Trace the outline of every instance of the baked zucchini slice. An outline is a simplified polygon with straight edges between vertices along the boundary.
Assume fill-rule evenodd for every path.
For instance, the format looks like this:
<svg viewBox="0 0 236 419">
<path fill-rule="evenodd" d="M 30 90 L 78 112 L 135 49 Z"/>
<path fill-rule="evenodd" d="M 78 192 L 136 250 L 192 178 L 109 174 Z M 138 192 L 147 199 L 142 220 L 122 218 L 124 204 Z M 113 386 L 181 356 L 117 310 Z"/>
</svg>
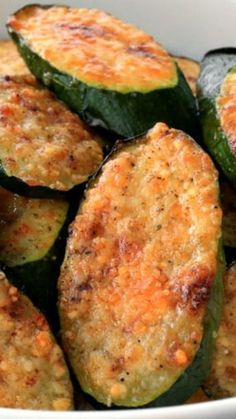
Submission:
<svg viewBox="0 0 236 419">
<path fill-rule="evenodd" d="M 224 278 L 225 296 L 223 315 L 216 341 L 216 346 L 213 358 L 212 369 L 210 376 L 204 387 L 207 394 L 216 399 L 236 396 L 236 367 L 235 363 L 236 353 L 236 262 L 227 272 Z"/>
<path fill-rule="evenodd" d="M 228 48 L 214 50 L 205 55 L 201 65 L 201 72 L 198 84 L 198 95 L 200 114 L 200 119 L 203 133 L 203 137 L 209 151 L 230 181 L 236 186 L 236 93 L 236 48 Z"/>
<path fill-rule="evenodd" d="M 33 199 L 19 196 L 0 188 L 0 201 L 2 202 L 0 214 L 0 260 L 2 267 L 13 284 L 26 294 L 41 311 L 48 317 L 51 322 L 55 323 L 57 316 L 56 301 L 57 303 L 57 280 L 60 270 L 60 265 L 63 260 L 67 230 L 70 216 L 69 205 L 66 201 L 59 200 Z"/>
<path fill-rule="evenodd" d="M 90 132 L 77 115 L 73 114 L 47 90 L 37 85 L 32 76 L 8 77 L 0 77 L 0 183 L 3 187 L 21 195 L 43 198 L 59 197 L 63 196 L 74 187 L 86 181 L 91 174 L 95 172 L 102 161 L 103 157 L 102 145 L 98 136 Z"/>
<path fill-rule="evenodd" d="M 122 147 L 113 153 L 89 188 L 70 231 L 66 254 L 59 280 L 59 306 L 63 342 L 70 361 L 83 390 L 105 405 L 136 406 L 144 405 L 154 400 L 155 406 L 182 403 L 195 392 L 208 372 L 212 349 L 214 332 L 217 328 L 222 296 L 221 275 L 222 268 L 218 258 L 218 246 L 221 233 L 221 209 L 219 203 L 217 173 L 209 157 L 192 139 L 182 132 L 170 128 L 159 122 L 145 137 L 125 142 Z"/>
<path fill-rule="evenodd" d="M 18 52 L 16 47 L 15 45 L 12 41 L 8 40 L 0 40 L 0 76 L 6 76 L 23 75 L 30 74 L 29 70 L 28 69 L 23 60 Z"/>
<path fill-rule="evenodd" d="M 31 5 L 23 8 L 10 17 L 8 21 L 8 29 L 20 52 L 31 72 L 44 84 L 48 87 L 73 110 L 81 115 L 90 125 L 104 128 L 126 138 L 142 134 L 150 128 L 158 121 L 163 121 L 173 126 L 195 135 L 197 131 L 196 108 L 194 99 L 188 86 L 181 72 L 177 70 L 174 61 L 162 47 L 150 36 L 133 26 L 125 23 L 102 11 L 91 9 L 77 9 L 59 6 L 49 6 Z"/>
<path fill-rule="evenodd" d="M 4 274 L 0 272 L 0 361 L 0 407 L 48 410 L 69 410 L 73 409 L 73 393 L 68 370 L 61 350 L 55 341 L 45 319 L 33 305 L 27 297 L 19 293 L 17 289 L 9 284 Z"/>
<path fill-rule="evenodd" d="M 183 57 L 177 57 L 175 56 L 173 57 L 175 61 L 180 68 L 184 75 L 194 95 L 195 96 L 196 96 L 197 88 L 197 82 L 200 72 L 200 66 L 199 62 L 196 61 L 189 58 Z"/>
</svg>

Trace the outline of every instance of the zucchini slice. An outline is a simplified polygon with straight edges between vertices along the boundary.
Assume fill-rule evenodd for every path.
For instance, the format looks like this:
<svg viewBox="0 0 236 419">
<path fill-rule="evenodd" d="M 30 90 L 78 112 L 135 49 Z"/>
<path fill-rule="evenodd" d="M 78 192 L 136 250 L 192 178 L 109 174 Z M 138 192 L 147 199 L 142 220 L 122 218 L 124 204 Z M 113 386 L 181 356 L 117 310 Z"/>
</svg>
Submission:
<svg viewBox="0 0 236 419">
<path fill-rule="evenodd" d="M 23 60 L 18 52 L 16 47 L 14 43 L 12 41 L 6 40 L 0 40 L 0 76 L 6 76 L 23 75 L 30 74 L 29 70 L 28 69 Z"/>
<path fill-rule="evenodd" d="M 126 142 L 112 154 L 90 186 L 71 229 L 65 258 L 59 280 L 59 307 L 63 340 L 65 349 L 83 390 L 93 396 L 100 402 L 107 405 L 140 406 L 155 400 L 154 405 L 165 405 L 183 402 L 198 388 L 208 371 L 208 364 L 211 356 L 213 335 L 216 329 L 222 298 L 221 267 L 214 282 L 218 269 L 218 243 L 220 238 L 222 214 L 218 199 L 218 175 L 209 157 L 190 137 L 182 132 L 170 128 L 159 122 L 145 137 Z M 204 332 L 204 320 L 207 326 Z"/>
<path fill-rule="evenodd" d="M 228 48 L 226 49 L 220 49 L 212 51 L 205 55 L 201 65 L 201 72 L 198 84 L 198 96 L 200 113 L 200 117 L 203 133 L 203 137 L 209 151 L 215 159 L 228 179 L 236 186 L 236 116 L 236 48 Z"/>
<path fill-rule="evenodd" d="M 193 60 L 185 57 L 175 57 L 177 56 L 173 57 L 175 61 L 180 68 L 184 75 L 194 95 L 195 96 L 196 96 L 197 88 L 197 82 L 200 72 L 200 66 L 199 62 Z"/>
<path fill-rule="evenodd" d="M 236 396 L 236 367 L 235 363 L 236 353 L 236 262 L 227 272 L 224 278 L 225 296 L 223 316 L 216 341 L 216 346 L 213 358 L 212 369 L 210 377 L 204 386 L 207 393 L 212 397 L 217 399 L 220 398 Z"/>
<path fill-rule="evenodd" d="M 52 335 L 45 319 L 32 304 L 26 296 L 20 294 L 16 288 L 9 284 L 4 274 L 0 271 L 0 360 L 0 373 L 1 377 L 0 384 L 0 407 L 48 410 L 69 410 L 73 409 L 73 393 L 68 370 L 61 350 Z"/>
<path fill-rule="evenodd" d="M 89 131 L 77 115 L 73 114 L 47 90 L 37 85 L 32 76 L 10 77 L 0 77 L 0 184 L 15 193 L 32 197 L 47 198 L 63 195 L 74 187 L 86 181 L 90 175 L 96 171 L 103 159 L 103 153 L 100 138 Z"/>
<path fill-rule="evenodd" d="M 142 134 L 150 128 L 158 121 L 163 121 L 173 126 L 195 135 L 197 131 L 196 110 L 195 102 L 190 90 L 181 72 L 177 70 L 174 60 L 167 53 L 153 38 L 134 26 L 123 22 L 100 10 L 88 9 L 77 9 L 59 6 L 49 6 L 31 5 L 23 8 L 10 17 L 8 21 L 8 29 L 20 52 L 30 70 L 40 81 L 51 89 L 73 110 L 81 115 L 90 125 L 104 128 L 126 138 Z"/>
<path fill-rule="evenodd" d="M 23 291 L 44 314 L 54 323 L 57 317 L 56 303 L 57 301 L 57 279 L 59 275 L 60 265 L 64 256 L 65 242 L 69 218 L 69 204 L 65 201 L 60 200 L 32 199 L 19 196 L 0 188 L 0 199 L 2 203 L 0 214 L 0 261 L 4 270 L 12 283 Z"/>
</svg>

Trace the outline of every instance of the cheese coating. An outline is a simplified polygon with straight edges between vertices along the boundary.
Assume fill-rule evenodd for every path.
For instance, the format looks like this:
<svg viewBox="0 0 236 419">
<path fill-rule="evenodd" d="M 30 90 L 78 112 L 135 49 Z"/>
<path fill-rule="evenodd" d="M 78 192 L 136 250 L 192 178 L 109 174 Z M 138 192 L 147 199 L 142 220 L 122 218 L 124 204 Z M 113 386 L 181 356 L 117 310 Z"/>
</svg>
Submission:
<svg viewBox="0 0 236 419">
<path fill-rule="evenodd" d="M 56 410 L 71 410 L 73 407 L 72 388 L 67 368 L 61 350 L 55 341 L 51 333 L 44 317 L 35 309 L 29 299 L 18 292 L 17 289 L 10 285 L 1 271 L 0 276 L 0 379 L 0 407 L 6 407 L 27 409 Z"/>
<path fill-rule="evenodd" d="M 217 173 L 210 159 L 190 137 L 180 131 L 169 129 L 165 124 L 159 123 L 144 138 L 127 143 L 109 159 L 95 183 L 91 186 L 72 226 L 59 282 L 60 296 L 59 304 L 64 345 L 71 363 L 83 389 L 104 404 L 111 405 L 136 406 L 146 404 L 168 390 L 181 374 L 191 363 L 200 345 L 203 334 L 203 319 L 212 283 L 216 273 L 218 246 L 222 214 L 218 200 Z"/>
<path fill-rule="evenodd" d="M 236 397 L 236 367 L 235 363 L 236 351 L 236 278 L 236 262 L 227 272 L 224 279 L 225 294 L 225 298 L 223 314 L 216 342 L 216 347 L 213 358 L 211 374 L 208 381 L 205 386 L 209 393 L 215 398 Z"/>
<path fill-rule="evenodd" d="M 187 58 L 179 57 L 174 57 L 175 60 L 178 65 L 182 71 L 194 95 L 196 95 L 197 89 L 197 82 L 200 72 L 200 64 L 197 62 L 193 60 Z"/>
<path fill-rule="evenodd" d="M 22 75 L 31 74 L 30 73 L 23 60 L 20 56 L 15 45 L 12 41 L 6 40 L 0 40 L 0 76 L 11 76 L 18 75 L 16 76 Z"/>
<path fill-rule="evenodd" d="M 45 186 L 62 191 L 66 191 L 76 185 L 86 181 L 89 175 L 96 171 L 103 158 L 103 153 L 99 138 L 90 132 L 78 116 L 72 113 L 48 91 L 38 86 L 31 76 L 27 77 L 6 77 L 0 78 L 0 160 L 7 175 L 19 178 L 31 186 Z"/>
<path fill-rule="evenodd" d="M 147 92 L 155 89 L 174 86 L 177 82 L 177 77 L 174 62 L 168 54 L 153 38 L 134 26 L 123 22 L 102 11 L 94 9 L 76 9 L 65 7 L 58 7 L 43 8 L 39 6 L 28 6 L 9 18 L 8 24 L 10 28 L 18 33 L 25 39 L 27 44 L 32 50 L 59 70 L 69 74 L 83 82 L 93 86 L 114 90 L 125 93 L 130 91 Z"/>
<path fill-rule="evenodd" d="M 216 100 L 217 107 L 219 115 L 221 127 L 227 137 L 230 148 L 232 153 L 236 155 L 236 69 L 232 69 L 227 75 L 223 81 L 221 87 L 220 94 Z"/>
</svg>

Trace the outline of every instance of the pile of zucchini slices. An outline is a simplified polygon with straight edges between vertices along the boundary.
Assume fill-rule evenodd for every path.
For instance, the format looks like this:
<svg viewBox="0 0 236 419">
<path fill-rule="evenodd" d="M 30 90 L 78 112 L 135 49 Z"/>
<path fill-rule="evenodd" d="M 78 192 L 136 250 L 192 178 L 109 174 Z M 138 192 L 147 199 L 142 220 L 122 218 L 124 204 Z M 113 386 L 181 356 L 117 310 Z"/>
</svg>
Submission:
<svg viewBox="0 0 236 419">
<path fill-rule="evenodd" d="M 235 366 L 235 264 L 226 271 L 236 257 L 236 55 L 234 49 L 216 50 L 206 55 L 201 65 L 193 60 L 172 56 L 150 36 L 139 29 L 99 10 L 51 6 L 29 5 L 9 17 L 7 25 L 12 41 L 0 41 L 0 348 L 0 406 L 28 409 L 65 410 L 83 409 L 81 389 L 93 408 L 110 407 L 167 406 L 236 395 Z M 81 392 L 74 403 L 71 376 L 76 392 Z M 69 371 L 62 350 L 66 355 Z"/>
</svg>

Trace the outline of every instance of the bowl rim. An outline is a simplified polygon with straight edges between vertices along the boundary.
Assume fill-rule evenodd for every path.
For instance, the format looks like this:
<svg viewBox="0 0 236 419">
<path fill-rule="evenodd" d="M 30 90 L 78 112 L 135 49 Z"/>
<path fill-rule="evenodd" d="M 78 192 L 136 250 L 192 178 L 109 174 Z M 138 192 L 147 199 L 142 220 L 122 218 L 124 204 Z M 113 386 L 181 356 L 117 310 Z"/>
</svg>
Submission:
<svg viewBox="0 0 236 419">
<path fill-rule="evenodd" d="M 86 411 L 82 410 L 72 411 L 60 411 L 30 410 L 4 408 L 0 408 L 0 417 L 4 419 L 4 415 L 9 418 L 28 419 L 42 419 L 42 414 L 44 419 L 94 419 L 94 415 L 100 419 L 116 419 L 121 418 L 121 415 L 126 418 L 139 419 L 156 419 L 158 413 L 158 419 L 179 419 L 183 415 L 186 417 L 191 417 L 193 419 L 199 419 L 199 415 L 202 413 L 209 415 L 208 417 L 214 418 L 216 413 L 222 410 L 226 413 L 229 411 L 232 412 L 236 412 L 236 397 L 219 400 L 207 401 L 206 402 L 156 408 L 147 408 L 111 410 L 96 410 Z"/>
</svg>

